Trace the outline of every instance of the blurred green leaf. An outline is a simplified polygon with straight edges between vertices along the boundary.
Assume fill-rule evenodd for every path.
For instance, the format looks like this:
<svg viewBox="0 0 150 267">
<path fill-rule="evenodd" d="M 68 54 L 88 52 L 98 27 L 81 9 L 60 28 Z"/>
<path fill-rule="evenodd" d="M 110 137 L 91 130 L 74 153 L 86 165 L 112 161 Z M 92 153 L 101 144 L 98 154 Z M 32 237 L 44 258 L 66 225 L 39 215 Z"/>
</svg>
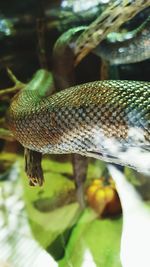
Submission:
<svg viewBox="0 0 150 267">
<path fill-rule="evenodd" d="M 84 258 L 86 252 L 90 253 L 96 265 L 102 267 L 120 267 L 119 256 L 119 252 L 121 229 L 122 224 L 121 219 L 116 219 L 112 220 L 108 219 L 103 220 L 99 219 L 93 211 L 87 208 L 83 212 L 73 195 L 75 191 L 74 181 L 67 177 L 72 176 L 72 166 L 70 162 L 59 162 L 45 158 L 43 161 L 43 167 L 45 179 L 44 187 L 30 187 L 28 184 L 28 180 L 24 172 L 22 171 L 24 190 L 24 196 L 29 220 L 32 231 L 35 238 L 57 261 L 60 260 L 60 267 L 65 267 L 70 266 L 68 262 L 71 262 L 72 266 L 78 267 L 82 266 Z M 88 179 L 100 178 L 106 165 L 97 161 L 92 161 L 89 165 L 88 172 Z M 22 169 L 23 171 L 24 164 L 22 158 L 21 161 Z M 66 197 L 71 199 L 66 202 Z"/>
<path fill-rule="evenodd" d="M 91 266 L 100 267 L 107 267 L 105 266 L 114 267 L 121 267 L 120 258 L 119 253 L 120 255 L 120 243 L 122 224 L 122 220 L 121 218 L 110 220 L 112 219 L 102 219 L 96 218 L 96 216 L 90 209 L 86 209 L 82 215 L 76 226 L 72 232 L 72 234 L 68 244 L 66 248 L 65 258 L 59 262 L 59 267 L 68 267 L 70 266 L 75 267 L 79 267 L 86 266 L 85 262 L 88 261 L 88 266 L 90 266 L 90 260 L 91 262 Z"/>
</svg>

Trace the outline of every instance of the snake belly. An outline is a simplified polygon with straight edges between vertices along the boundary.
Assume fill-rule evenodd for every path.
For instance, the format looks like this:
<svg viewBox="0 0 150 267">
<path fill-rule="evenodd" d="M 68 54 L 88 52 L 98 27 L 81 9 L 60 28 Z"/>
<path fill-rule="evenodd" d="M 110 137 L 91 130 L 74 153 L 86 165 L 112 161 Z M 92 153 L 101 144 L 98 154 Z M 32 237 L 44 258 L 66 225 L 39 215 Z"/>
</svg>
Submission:
<svg viewBox="0 0 150 267">
<path fill-rule="evenodd" d="M 113 81 L 97 81 L 75 86 L 57 93 L 48 97 L 42 97 L 35 91 L 28 90 L 24 89 L 15 96 L 8 111 L 7 118 L 8 125 L 15 137 L 23 146 L 33 150 L 48 154 L 55 153 L 78 153 L 84 155 L 102 159 L 107 161 L 129 166 L 141 170 L 145 169 L 146 171 L 150 171 L 150 82 L 135 81 Z M 141 155 L 135 160 L 138 154 Z"/>
</svg>

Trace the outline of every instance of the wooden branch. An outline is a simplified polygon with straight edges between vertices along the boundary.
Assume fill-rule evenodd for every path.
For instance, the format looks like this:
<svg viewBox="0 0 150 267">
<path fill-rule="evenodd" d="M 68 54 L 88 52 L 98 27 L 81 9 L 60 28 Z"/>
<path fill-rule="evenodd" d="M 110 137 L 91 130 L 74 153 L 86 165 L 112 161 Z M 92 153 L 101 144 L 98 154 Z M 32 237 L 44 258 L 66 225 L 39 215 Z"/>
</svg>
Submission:
<svg viewBox="0 0 150 267">
<path fill-rule="evenodd" d="M 15 141 L 15 139 L 10 131 L 6 129 L 2 128 L 0 128 L 0 139 L 2 139 L 8 141 Z"/>
<path fill-rule="evenodd" d="M 9 77 L 12 81 L 14 84 L 22 84 L 16 77 L 8 67 L 7 70 Z"/>
<path fill-rule="evenodd" d="M 107 7 L 104 11 L 95 21 L 91 23 L 87 29 L 78 37 L 74 44 L 75 66 L 79 64 L 81 60 L 97 46 L 101 41 L 105 39 L 108 34 L 109 33 L 113 31 L 117 31 L 122 24 L 131 19 L 138 13 L 150 5 L 150 0 L 146 1 L 142 0 L 135 1 L 123 0 L 120 2 L 116 1 L 111 5 Z"/>
<path fill-rule="evenodd" d="M 9 88 L 1 89 L 0 92 L 0 100 L 3 100 L 9 98 L 10 93 L 11 94 L 13 94 L 18 93 L 16 92 L 24 88 L 26 84 L 23 83 L 18 80 L 9 68 L 7 69 L 8 73 L 8 74 L 10 78 L 14 84 L 15 85 Z"/>
<path fill-rule="evenodd" d="M 44 18 L 41 18 L 37 19 L 37 27 L 38 43 L 38 52 L 39 60 L 41 67 L 41 68 L 48 69 L 47 59 L 46 55 L 46 51 L 45 46 L 46 48 L 45 39 L 46 25 L 45 20 Z"/>
</svg>

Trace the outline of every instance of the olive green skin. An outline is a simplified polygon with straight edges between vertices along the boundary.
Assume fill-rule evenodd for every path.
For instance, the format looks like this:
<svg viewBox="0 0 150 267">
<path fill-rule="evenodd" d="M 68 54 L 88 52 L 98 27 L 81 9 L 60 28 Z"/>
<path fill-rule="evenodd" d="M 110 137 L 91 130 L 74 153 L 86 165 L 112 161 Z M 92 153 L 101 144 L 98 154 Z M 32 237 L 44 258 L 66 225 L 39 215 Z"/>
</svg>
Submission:
<svg viewBox="0 0 150 267">
<path fill-rule="evenodd" d="M 150 58 L 150 17 L 148 17 L 148 18 L 140 27 L 135 30 L 131 32 L 127 32 L 123 38 L 123 33 L 122 36 L 123 40 L 121 41 L 112 42 L 107 40 L 103 41 L 95 50 L 94 53 L 100 56 L 111 64 L 129 64 L 143 61 Z M 118 35 L 121 39 L 121 34 L 118 34 Z M 116 35 L 117 36 L 117 32 Z"/>
<path fill-rule="evenodd" d="M 150 82 L 128 81 L 97 81 L 76 86 L 66 89 L 51 96 L 46 97 L 42 97 L 38 92 L 25 89 L 18 93 L 13 99 L 7 114 L 7 119 L 9 127 L 18 141 L 25 147 L 43 153 L 78 153 L 83 155 L 87 155 L 91 153 L 99 154 L 104 159 L 108 156 L 113 158 L 119 157 L 118 151 L 123 152 L 132 147 L 140 148 L 144 151 L 148 151 L 150 147 Z M 111 147 L 116 146 L 118 150 L 115 153 Z"/>
</svg>

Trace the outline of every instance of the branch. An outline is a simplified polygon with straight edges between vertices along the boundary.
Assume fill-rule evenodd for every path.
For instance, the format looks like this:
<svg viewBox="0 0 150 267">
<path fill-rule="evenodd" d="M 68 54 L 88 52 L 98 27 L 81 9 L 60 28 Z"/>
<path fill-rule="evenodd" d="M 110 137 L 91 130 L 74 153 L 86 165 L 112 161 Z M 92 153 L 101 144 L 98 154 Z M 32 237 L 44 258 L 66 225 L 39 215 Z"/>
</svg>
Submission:
<svg viewBox="0 0 150 267">
<path fill-rule="evenodd" d="M 38 43 L 38 52 L 39 60 L 41 67 L 41 68 L 48 69 L 47 61 L 46 56 L 46 51 L 45 46 L 46 48 L 45 39 L 46 27 L 45 20 L 43 18 L 39 18 L 37 21 L 37 27 Z"/>
<path fill-rule="evenodd" d="M 22 84 L 16 77 L 8 67 L 7 70 L 9 77 L 15 85 L 18 84 Z"/>
<path fill-rule="evenodd" d="M 6 129 L 2 128 L 0 128 L 0 139 L 2 139 L 8 141 L 15 141 L 15 139 L 10 131 Z"/>
<path fill-rule="evenodd" d="M 74 44 L 75 66 L 77 66 L 84 57 L 99 44 L 101 43 L 101 41 L 105 39 L 108 34 L 110 32 L 118 30 L 121 25 L 127 21 L 131 19 L 138 13 L 144 9 L 144 8 L 149 7 L 150 2 L 148 1 L 140 0 L 136 1 L 122 0 L 121 3 L 117 1 L 116 1 L 111 5 L 106 8 L 104 12 L 100 14 L 100 15 L 95 21 L 91 23 L 88 27 L 77 39 Z"/>
<path fill-rule="evenodd" d="M 10 78 L 14 84 L 14 86 L 9 88 L 1 89 L 0 92 L 0 100 L 6 99 L 10 97 L 8 96 L 13 93 L 13 94 L 18 93 L 16 92 L 24 88 L 26 84 L 23 83 L 18 80 L 9 68 L 8 70 L 7 68 L 8 74 Z"/>
</svg>

